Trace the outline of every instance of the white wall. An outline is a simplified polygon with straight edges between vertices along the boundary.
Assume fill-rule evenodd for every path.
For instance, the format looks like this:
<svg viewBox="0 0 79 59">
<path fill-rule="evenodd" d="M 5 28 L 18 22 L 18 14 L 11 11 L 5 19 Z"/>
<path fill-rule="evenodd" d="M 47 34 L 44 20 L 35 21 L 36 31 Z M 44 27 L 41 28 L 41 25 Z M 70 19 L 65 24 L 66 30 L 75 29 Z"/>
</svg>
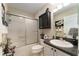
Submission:
<svg viewBox="0 0 79 59">
<path fill-rule="evenodd" d="M 2 20 L 1 16 L 2 18 L 1 9 L 1 3 L 0 6 L 0 17 L 1 15 L 0 20 L 0 43 L 2 40 L 1 36 L 2 37 L 1 35 L 2 29 L 1 30 L 2 26 Z"/>
<path fill-rule="evenodd" d="M 2 26 L 2 19 L 0 16 L 0 43 L 1 45 L 2 39 L 2 32 L 1 34 L 2 30 L 1 28 Z M 0 46 L 0 57 L 2 54 L 2 47 Z M 0 15 L 1 17 L 1 2 L 0 4 Z"/>
<path fill-rule="evenodd" d="M 1 37 L 7 33 L 7 27 L 2 24 L 2 12 L 3 10 L 0 2 L 0 44 L 2 43 L 3 37 Z M 0 46 L 0 55 L 2 55 L 2 47 Z M 4 3 L 4 7 L 6 7 L 6 5 Z M 6 10 L 7 8 L 4 9 Z M 5 12 L 6 12 L 6 11 L 5 11 Z"/>
<path fill-rule="evenodd" d="M 78 11 L 77 9 L 78 15 L 78 52 L 79 50 L 79 5 L 78 3 L 78 9 L 77 7 Z M 79 52 L 78 55 L 79 57 Z"/>
</svg>

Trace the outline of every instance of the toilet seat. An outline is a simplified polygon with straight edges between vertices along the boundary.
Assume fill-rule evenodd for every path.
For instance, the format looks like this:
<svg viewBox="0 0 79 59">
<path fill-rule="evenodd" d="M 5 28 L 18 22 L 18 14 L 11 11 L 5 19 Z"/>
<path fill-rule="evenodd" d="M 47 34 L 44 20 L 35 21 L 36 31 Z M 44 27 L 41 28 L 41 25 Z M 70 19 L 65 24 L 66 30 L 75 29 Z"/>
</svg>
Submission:
<svg viewBox="0 0 79 59">
<path fill-rule="evenodd" d="M 32 53 L 38 53 L 42 51 L 43 47 L 42 45 L 34 45 L 32 48 Z"/>
<path fill-rule="evenodd" d="M 41 45 L 36 45 L 31 48 L 33 49 L 40 49 L 44 47 Z"/>
</svg>

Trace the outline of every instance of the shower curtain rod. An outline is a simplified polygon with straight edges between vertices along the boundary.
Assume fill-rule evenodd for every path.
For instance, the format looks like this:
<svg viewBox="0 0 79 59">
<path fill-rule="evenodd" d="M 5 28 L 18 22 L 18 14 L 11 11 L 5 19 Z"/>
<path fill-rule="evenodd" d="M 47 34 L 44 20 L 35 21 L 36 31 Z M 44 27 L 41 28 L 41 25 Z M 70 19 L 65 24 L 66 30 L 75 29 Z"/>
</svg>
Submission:
<svg viewBox="0 0 79 59">
<path fill-rule="evenodd" d="M 7 15 L 11 15 L 19 17 L 21 17 L 29 19 L 36 20 L 34 19 L 23 16 L 10 13 L 7 13 Z"/>
</svg>

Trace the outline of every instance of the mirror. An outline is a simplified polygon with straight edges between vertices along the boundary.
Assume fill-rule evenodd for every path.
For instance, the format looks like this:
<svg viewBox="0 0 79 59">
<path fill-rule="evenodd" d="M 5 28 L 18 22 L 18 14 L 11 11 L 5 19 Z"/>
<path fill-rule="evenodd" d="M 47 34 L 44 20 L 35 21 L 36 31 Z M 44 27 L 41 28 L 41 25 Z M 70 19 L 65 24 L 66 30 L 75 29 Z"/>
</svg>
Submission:
<svg viewBox="0 0 79 59">
<path fill-rule="evenodd" d="M 73 36 L 69 35 L 69 32 L 71 28 L 78 28 L 77 18 L 77 14 L 74 14 L 64 17 L 64 32 L 67 36 L 71 36 L 71 37 Z"/>
</svg>

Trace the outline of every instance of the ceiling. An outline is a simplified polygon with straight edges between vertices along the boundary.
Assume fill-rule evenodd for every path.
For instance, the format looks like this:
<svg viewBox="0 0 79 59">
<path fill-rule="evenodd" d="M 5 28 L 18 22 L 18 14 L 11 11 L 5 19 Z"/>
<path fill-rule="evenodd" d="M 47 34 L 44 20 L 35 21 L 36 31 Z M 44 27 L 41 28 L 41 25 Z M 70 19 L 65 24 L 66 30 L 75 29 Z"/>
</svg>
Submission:
<svg viewBox="0 0 79 59">
<path fill-rule="evenodd" d="M 8 7 L 12 8 L 16 8 L 17 9 L 25 12 L 30 14 L 34 15 L 42 8 L 47 4 L 45 3 L 8 3 L 8 5 L 7 3 Z"/>
</svg>

